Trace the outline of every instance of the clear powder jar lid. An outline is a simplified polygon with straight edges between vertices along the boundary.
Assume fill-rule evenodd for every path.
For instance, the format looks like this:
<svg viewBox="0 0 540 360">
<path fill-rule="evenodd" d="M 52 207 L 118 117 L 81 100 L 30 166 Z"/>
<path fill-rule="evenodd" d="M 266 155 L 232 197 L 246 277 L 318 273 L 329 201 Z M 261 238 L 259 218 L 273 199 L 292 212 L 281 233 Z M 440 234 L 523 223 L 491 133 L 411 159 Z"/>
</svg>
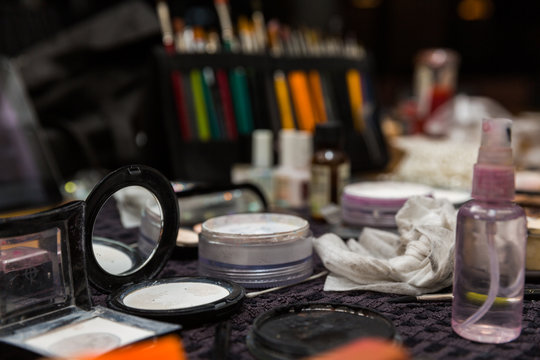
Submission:
<svg viewBox="0 0 540 360">
<path fill-rule="evenodd" d="M 218 217 L 207 220 L 202 225 L 201 235 L 212 241 L 228 243 L 234 243 L 247 245 L 264 244 L 292 241 L 305 236 L 309 233 L 309 224 L 306 220 L 296 216 L 283 214 L 267 213 L 261 213 L 259 214 L 238 214 Z"/>
</svg>

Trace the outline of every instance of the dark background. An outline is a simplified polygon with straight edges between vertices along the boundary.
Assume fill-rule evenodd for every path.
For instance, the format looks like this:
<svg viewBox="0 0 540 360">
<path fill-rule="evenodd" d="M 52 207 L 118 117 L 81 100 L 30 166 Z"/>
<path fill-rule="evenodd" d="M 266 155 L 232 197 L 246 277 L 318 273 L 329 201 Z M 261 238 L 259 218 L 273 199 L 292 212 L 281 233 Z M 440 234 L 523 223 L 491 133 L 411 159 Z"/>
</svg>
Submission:
<svg viewBox="0 0 540 360">
<path fill-rule="evenodd" d="M 456 50 L 461 56 L 458 81 L 458 91 L 492 98 L 515 114 L 540 108 L 539 86 L 540 82 L 540 1 L 468 0 L 276 0 L 271 1 L 231 0 L 230 5 L 233 21 L 240 15 L 250 15 L 255 7 L 262 9 L 266 20 L 274 18 L 293 26 L 311 26 L 329 33 L 345 35 L 354 34 L 373 57 L 376 93 L 383 112 L 392 110 L 398 101 L 412 95 L 413 58 L 419 50 L 434 47 L 444 47 Z M 134 0 L 115 1 L 101 0 L 5 0 L 0 3 L 0 54 L 16 59 L 29 52 L 38 44 L 43 44 L 116 5 Z M 101 67 L 121 67 L 128 74 L 137 74 L 136 78 L 126 81 L 118 93 L 144 86 L 144 70 L 153 47 L 160 44 L 160 37 L 158 32 L 131 48 L 129 53 L 116 52 L 104 53 L 98 60 Z M 70 104 L 74 111 L 68 112 L 69 106 L 55 107 L 45 102 L 49 90 L 46 86 L 30 87 L 30 94 L 36 105 L 38 117 L 45 127 L 59 127 L 68 132 L 74 130 L 63 124 L 74 118 L 81 107 L 77 104 L 76 92 L 71 92 Z M 212 0 L 168 0 L 172 15 L 182 16 L 188 24 L 220 29 Z M 98 154 L 86 155 L 75 163 L 72 158 L 58 161 L 67 164 L 61 170 L 64 177 L 69 177 L 80 167 L 97 165 L 110 168 L 137 160 L 127 147 L 117 146 L 115 155 L 107 156 L 108 148 L 97 146 Z M 84 72 L 85 66 L 94 66 L 96 62 L 90 56 L 78 58 L 69 58 L 71 66 L 79 65 L 77 71 Z M 96 108 L 92 96 L 100 94 L 100 83 L 94 83 L 93 94 L 84 98 L 88 109 Z M 94 121 L 89 127 L 96 137 L 102 138 L 99 127 L 100 115 L 91 114 Z M 134 117 L 141 114 L 138 109 L 128 106 L 122 114 L 132 112 Z M 70 144 L 61 144 L 52 151 L 63 156 L 62 147 Z M 153 10 L 155 1 L 142 0 Z M 114 102 L 101 108 L 110 109 L 114 108 Z M 59 134 L 51 133 L 50 137 L 55 138 Z M 110 113 L 104 117 L 117 116 Z M 47 85 L 57 86 L 58 82 Z"/>
<path fill-rule="evenodd" d="M 331 32 L 354 33 L 360 41 L 374 55 L 379 88 L 379 97 L 383 105 L 389 106 L 408 91 L 412 75 L 414 54 L 421 49 L 431 47 L 447 47 L 457 50 L 462 58 L 460 69 L 460 89 L 470 94 L 478 94 L 492 97 L 514 112 L 539 108 L 540 102 L 536 90 L 539 79 L 538 66 L 540 59 L 540 3 L 536 1 L 472 0 L 340 0 L 282 0 L 264 1 L 232 0 L 230 6 L 234 17 L 239 14 L 249 15 L 254 7 L 262 7 L 266 19 L 275 18 L 292 25 L 308 25 Z M 0 53 L 11 56 L 16 56 L 35 43 L 49 38 L 55 34 L 117 3 L 105 0 L 4 0 L 0 5 Z M 187 22 L 196 23 L 218 28 L 217 21 L 211 1 L 178 1 L 169 1 L 172 13 L 183 16 Z M 467 20 L 459 11 L 468 8 L 472 17 L 479 6 L 479 19 Z M 153 1 L 146 2 L 153 7 Z"/>
</svg>

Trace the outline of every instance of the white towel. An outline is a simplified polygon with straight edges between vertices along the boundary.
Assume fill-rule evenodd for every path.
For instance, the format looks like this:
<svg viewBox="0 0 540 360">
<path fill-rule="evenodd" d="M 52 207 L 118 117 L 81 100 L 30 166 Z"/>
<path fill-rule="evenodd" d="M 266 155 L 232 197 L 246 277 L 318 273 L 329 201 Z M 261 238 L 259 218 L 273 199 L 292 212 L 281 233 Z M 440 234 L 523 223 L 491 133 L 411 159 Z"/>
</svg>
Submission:
<svg viewBox="0 0 540 360">
<path fill-rule="evenodd" d="M 364 229 L 357 240 L 351 239 L 346 243 L 335 234 L 329 233 L 314 240 L 314 246 L 325 267 L 330 271 L 324 286 L 324 291 L 367 290 L 408 295 L 416 295 L 434 292 L 451 285 L 453 268 L 455 235 L 456 211 L 448 200 L 425 197 L 413 197 L 406 202 L 396 215 L 396 219 L 399 235 L 390 232 L 369 228 Z"/>
</svg>

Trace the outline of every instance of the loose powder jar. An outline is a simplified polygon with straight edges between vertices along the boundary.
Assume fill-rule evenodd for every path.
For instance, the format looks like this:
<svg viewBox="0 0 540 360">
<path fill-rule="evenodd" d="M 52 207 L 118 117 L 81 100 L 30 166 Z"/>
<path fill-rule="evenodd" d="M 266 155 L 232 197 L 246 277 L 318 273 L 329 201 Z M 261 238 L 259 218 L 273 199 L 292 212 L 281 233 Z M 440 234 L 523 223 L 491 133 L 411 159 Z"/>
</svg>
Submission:
<svg viewBox="0 0 540 360">
<path fill-rule="evenodd" d="M 310 276 L 313 269 L 312 253 L 312 235 L 307 221 L 299 217 L 285 214 L 261 213 L 257 214 L 240 214 L 216 217 L 203 222 L 199 243 L 199 273 L 204 276 L 209 276 L 229 279 L 248 288 L 263 288 L 293 284 Z"/>
<path fill-rule="evenodd" d="M 430 196 L 433 190 L 428 186 L 412 183 L 390 182 L 361 182 L 348 185 L 344 188 L 342 199 L 342 215 L 343 221 L 347 224 L 355 226 L 390 227 L 396 227 L 395 216 L 398 211 L 409 198 L 413 196 Z"/>
</svg>

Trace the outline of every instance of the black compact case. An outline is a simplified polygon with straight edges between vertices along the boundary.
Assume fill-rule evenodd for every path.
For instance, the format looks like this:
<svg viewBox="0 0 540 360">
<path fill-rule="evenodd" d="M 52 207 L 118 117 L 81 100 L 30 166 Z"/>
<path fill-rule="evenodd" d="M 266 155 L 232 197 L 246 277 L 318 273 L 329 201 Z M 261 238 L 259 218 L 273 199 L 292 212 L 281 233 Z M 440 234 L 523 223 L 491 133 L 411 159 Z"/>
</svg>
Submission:
<svg viewBox="0 0 540 360">
<path fill-rule="evenodd" d="M 233 282 L 227 280 L 205 277 L 179 277 L 177 278 L 159 279 L 140 282 L 122 287 L 113 293 L 108 300 L 108 305 L 114 309 L 131 314 L 164 321 L 177 322 L 181 323 L 184 328 L 196 326 L 209 322 L 216 322 L 229 316 L 235 312 L 241 304 L 245 294 L 245 290 L 239 285 Z M 190 284 L 206 284 L 212 287 L 220 287 L 226 291 L 227 295 L 215 300 L 198 305 L 167 309 L 145 309 L 128 306 L 125 301 L 126 297 L 135 292 L 153 287 L 175 285 L 185 285 L 186 287 Z"/>
<path fill-rule="evenodd" d="M 76 201 L 46 212 L 22 217 L 0 219 L 0 251 L 3 264 L 0 275 L 0 341 L 22 349 L 20 354 L 38 354 L 48 356 L 68 356 L 87 351 L 103 351 L 144 339 L 176 331 L 181 327 L 176 325 L 144 319 L 117 312 L 101 307 L 92 307 L 87 277 L 84 244 L 84 221 L 86 205 L 83 201 Z M 59 336 L 65 336 L 69 342 L 71 336 L 82 336 L 77 343 L 69 348 L 58 348 Z M 96 348 L 92 338 L 115 340 L 109 343 L 109 348 Z M 118 337 L 114 334 L 115 328 L 130 332 Z M 22 285 L 13 287 L 14 282 Z"/>
<path fill-rule="evenodd" d="M 85 235 L 85 248 L 87 255 L 88 277 L 91 285 L 103 292 L 108 293 L 122 286 L 146 279 L 151 279 L 157 276 L 174 250 L 179 223 L 179 211 L 176 196 L 169 181 L 159 172 L 149 167 L 139 165 L 120 168 L 104 177 L 94 188 L 87 198 L 87 214 L 85 218 L 85 226 L 88 230 Z M 160 233 L 155 248 L 148 258 L 143 260 L 138 268 L 119 274 L 112 274 L 102 267 L 94 253 L 93 230 L 100 219 L 104 219 L 110 214 L 101 212 L 117 192 L 129 187 L 136 187 L 147 190 L 155 199 L 156 205 L 160 207 L 161 223 Z"/>
<path fill-rule="evenodd" d="M 0 341 L 44 356 L 65 357 L 79 355 L 80 351 L 103 352 L 140 340 L 180 330 L 179 325 L 153 320 L 146 318 L 163 319 L 180 324 L 211 320 L 216 316 L 227 316 L 237 308 L 244 296 L 244 289 L 233 283 L 217 279 L 184 277 L 154 280 L 169 258 L 176 244 L 179 218 L 178 201 L 170 183 L 161 173 L 147 166 L 135 165 L 121 168 L 109 174 L 94 189 L 86 201 L 76 201 L 42 213 L 21 217 L 0 219 Z M 215 286 L 222 295 L 205 304 L 194 306 L 170 307 L 166 310 L 152 311 L 123 305 L 122 295 L 144 287 L 148 288 L 160 284 L 179 284 L 199 282 Z M 89 283 L 102 292 L 110 293 L 108 303 L 113 309 L 92 306 Z M 97 225 L 101 221 L 112 223 L 119 219 L 111 216 L 110 209 L 119 209 L 122 225 L 113 226 L 113 233 L 105 231 L 109 226 Z M 135 221 L 126 215 L 135 215 Z M 95 228 L 101 228 L 98 237 Z M 144 244 L 145 249 L 141 250 L 139 244 Z M 182 292 L 177 300 L 182 301 Z"/>
<path fill-rule="evenodd" d="M 244 297 L 245 292 L 242 287 L 230 281 L 205 277 L 179 277 L 154 280 L 171 256 L 176 246 L 179 218 L 178 199 L 169 182 L 162 174 L 149 167 L 139 166 L 122 168 L 106 176 L 94 189 L 87 198 L 89 209 L 86 219 L 86 228 L 93 230 L 101 220 L 110 216 L 108 203 L 117 192 L 128 187 L 140 187 L 148 190 L 156 200 L 154 208 L 159 205 L 160 220 L 156 221 L 155 216 L 146 216 L 148 206 L 142 210 L 140 230 L 138 234 L 139 240 L 137 245 L 140 249 L 142 237 L 145 248 L 154 241 L 156 245 L 147 258 L 143 258 L 139 267 L 118 274 L 110 272 L 100 264 L 95 248 L 95 238 L 92 231 L 86 233 L 85 243 L 88 265 L 88 277 L 91 284 L 102 292 L 109 294 L 107 301 L 109 307 L 129 314 L 177 323 L 184 327 L 197 325 L 205 322 L 218 320 L 229 315 L 237 309 Z M 205 284 L 212 289 L 219 287 L 227 293 L 223 296 L 206 303 L 193 306 L 177 305 L 183 300 L 179 297 L 176 303 L 171 303 L 169 307 L 162 307 L 158 309 L 147 309 L 128 305 L 124 303 L 125 296 L 143 289 L 159 288 L 161 292 L 180 286 L 187 288 L 193 284 Z M 148 229 L 149 225 L 144 219 L 154 218 L 153 224 L 160 228 Z M 155 233 L 158 239 L 149 239 L 150 233 Z M 159 293 L 154 301 L 158 301 Z M 109 242 L 116 240 L 108 238 Z"/>
<path fill-rule="evenodd" d="M 249 350 L 257 359 L 270 360 L 301 359 L 334 349 L 356 340 L 363 338 L 375 337 L 392 341 L 400 341 L 397 332 L 391 321 L 376 311 L 361 307 L 343 304 L 319 303 L 305 303 L 279 307 L 264 313 L 256 318 L 248 334 L 247 343 Z"/>
</svg>

